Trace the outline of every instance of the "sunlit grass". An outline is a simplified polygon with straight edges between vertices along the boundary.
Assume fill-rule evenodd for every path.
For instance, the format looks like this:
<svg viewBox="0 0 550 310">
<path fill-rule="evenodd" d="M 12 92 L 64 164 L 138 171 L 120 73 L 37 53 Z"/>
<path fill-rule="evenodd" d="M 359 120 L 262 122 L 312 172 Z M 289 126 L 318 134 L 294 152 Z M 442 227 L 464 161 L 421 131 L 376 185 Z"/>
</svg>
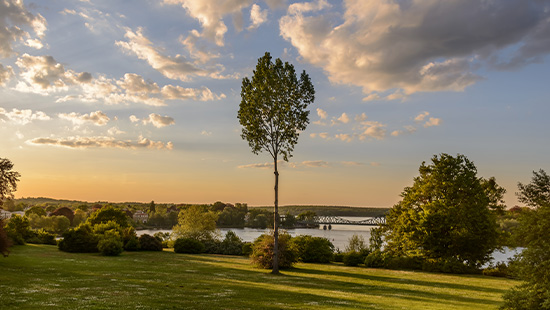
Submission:
<svg viewBox="0 0 550 310">
<path fill-rule="evenodd" d="M 254 268 L 247 258 L 215 255 L 188 255 L 176 254 L 170 251 L 156 252 L 124 252 L 120 257 L 106 257 L 95 254 L 76 254 L 61 252 L 54 246 L 38 245 L 13 247 L 9 258 L 0 258 L 0 309 L 230 309 L 496 309 L 502 303 L 501 294 L 518 283 L 512 280 L 473 275 L 450 275 L 419 272 L 397 271 L 351 267 L 333 264 L 298 264 L 296 269 L 282 271 L 282 276 L 273 276 L 267 271 Z"/>
</svg>

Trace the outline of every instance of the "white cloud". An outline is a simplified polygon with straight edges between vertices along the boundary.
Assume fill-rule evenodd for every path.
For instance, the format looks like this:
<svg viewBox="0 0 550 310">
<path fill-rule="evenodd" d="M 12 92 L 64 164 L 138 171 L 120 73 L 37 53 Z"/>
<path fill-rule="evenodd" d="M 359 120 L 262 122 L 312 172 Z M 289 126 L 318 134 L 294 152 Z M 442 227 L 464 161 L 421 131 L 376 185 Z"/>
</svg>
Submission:
<svg viewBox="0 0 550 310">
<path fill-rule="evenodd" d="M 359 134 L 359 138 L 360 140 L 364 140 L 368 138 L 374 138 L 378 140 L 381 140 L 385 138 L 386 131 L 385 127 L 387 126 L 376 121 L 366 121 L 362 123 L 363 129 L 363 131 Z"/>
<path fill-rule="evenodd" d="M 52 119 L 48 115 L 41 111 L 37 111 L 33 112 L 32 110 L 28 109 L 21 110 L 14 108 L 9 112 L 2 108 L 0 108 L 0 121 L 5 122 L 11 121 L 18 124 L 25 125 L 32 122 L 36 120 L 45 121 Z"/>
<path fill-rule="evenodd" d="M 118 127 L 114 126 L 116 127 L 111 127 L 107 132 L 108 134 L 112 136 L 117 135 L 123 134 L 126 133 L 118 128 Z"/>
<path fill-rule="evenodd" d="M 37 47 L 41 45 L 40 41 L 36 38 L 30 38 L 31 36 L 29 32 L 24 30 L 24 28 L 29 28 L 40 38 L 42 38 L 47 28 L 46 20 L 39 14 L 35 15 L 29 12 L 21 0 L 7 0 L 3 1 L 0 1 L 0 58 L 6 58 L 15 54 L 12 44 L 18 41 L 26 41 L 27 45 L 33 47 Z"/>
<path fill-rule="evenodd" d="M 475 72 L 480 65 L 486 65 L 492 68 L 512 68 L 543 60 L 544 55 L 550 54 L 550 7 L 547 1 L 528 0 L 522 1 L 484 1 L 472 0 L 456 1 L 436 0 L 430 1 L 344 0 L 344 12 L 340 15 L 334 11 L 322 10 L 328 6 L 322 1 L 290 4 L 286 15 L 281 18 L 279 23 L 281 35 L 297 49 L 302 59 L 324 69 L 332 82 L 360 86 L 366 95 L 365 100 L 388 100 L 401 99 L 415 92 L 430 91 L 460 91 L 482 79 Z M 382 97 L 380 93 L 392 92 Z"/>
<path fill-rule="evenodd" d="M 44 145 L 57 146 L 71 148 L 78 148 L 82 149 L 87 148 L 110 148 L 133 149 L 166 149 L 170 150 L 173 149 L 173 145 L 170 141 L 166 143 L 158 141 L 153 141 L 140 136 L 136 141 L 128 140 L 117 140 L 112 137 L 98 136 L 100 137 L 79 137 L 57 138 L 38 138 L 27 141 L 28 144 L 37 145 Z"/>
<path fill-rule="evenodd" d="M 206 45 L 199 41 L 200 37 L 200 33 L 196 30 L 191 30 L 188 36 L 184 39 L 182 35 L 180 38 L 180 42 L 186 47 L 189 52 L 191 57 L 197 60 L 201 63 L 206 63 L 211 60 L 220 57 L 220 54 L 209 51 Z"/>
<path fill-rule="evenodd" d="M 268 12 L 269 11 L 265 10 L 262 11 L 260 6 L 256 4 L 253 4 L 251 8 L 250 15 L 250 19 L 252 23 L 248 28 L 250 30 L 257 28 L 262 24 L 267 21 L 267 16 Z"/>
<path fill-rule="evenodd" d="M 340 117 L 336 119 L 333 119 L 331 123 L 332 123 L 332 125 L 342 124 L 346 124 L 349 123 L 350 120 L 348 115 L 344 112 L 345 113 L 342 113 Z"/>
<path fill-rule="evenodd" d="M 160 128 L 175 124 L 175 122 L 173 118 L 168 116 L 162 116 L 158 114 L 152 113 L 148 116 L 148 118 L 142 120 L 143 124 L 151 124 L 157 128 Z"/>
<path fill-rule="evenodd" d="M 123 79 L 116 83 L 129 94 L 141 94 L 160 93 L 160 88 L 156 83 L 149 81 L 145 81 L 143 77 L 139 75 L 131 73 L 126 73 Z"/>
<path fill-rule="evenodd" d="M 13 68 L 10 66 L 8 66 L 4 67 L 1 63 L 0 65 L 0 85 L 5 85 L 11 78 L 14 74 Z"/>
<path fill-rule="evenodd" d="M 400 136 L 406 134 L 411 134 L 415 132 L 416 132 L 416 128 L 412 126 L 404 126 L 404 130 L 396 130 L 391 133 L 391 135 L 395 137 Z"/>
<path fill-rule="evenodd" d="M 355 116 L 355 121 L 358 122 L 362 122 L 366 120 L 367 119 L 367 115 L 364 113 L 360 114 L 359 114 Z"/>
<path fill-rule="evenodd" d="M 329 167 L 331 164 L 328 162 L 320 160 L 310 161 L 304 161 L 296 163 L 294 162 L 286 162 L 281 160 L 277 162 L 278 167 L 283 167 L 296 169 L 299 168 L 322 168 Z M 273 169 L 273 162 L 268 162 L 264 163 L 259 163 L 243 165 L 238 166 L 237 168 L 244 169 L 248 168 L 265 169 Z"/>
<path fill-rule="evenodd" d="M 131 115 L 129 118 L 132 123 L 138 122 L 141 120 L 134 115 Z"/>
<path fill-rule="evenodd" d="M 438 126 L 442 124 L 442 120 L 438 118 L 434 118 L 430 117 L 429 119 L 423 126 L 427 128 L 427 127 Z"/>
<path fill-rule="evenodd" d="M 231 16 L 242 14 L 241 10 L 249 6 L 254 2 L 251 0 L 227 0 L 223 1 L 217 0 L 164 0 L 164 4 L 175 5 L 181 5 L 191 17 L 195 18 L 200 22 L 203 29 L 201 36 L 213 41 L 219 46 L 224 46 L 224 36 L 228 29 L 223 20 L 224 16 L 229 15 L 233 15 Z"/>
<path fill-rule="evenodd" d="M 24 54 L 16 60 L 16 65 L 23 71 L 19 74 L 24 81 L 20 81 L 16 87 L 17 90 L 25 92 L 31 92 L 43 94 L 59 91 L 67 89 L 67 85 L 71 85 L 77 82 L 75 71 L 65 70 L 64 66 L 56 61 L 52 56 L 32 56 L 28 54 Z"/>
<path fill-rule="evenodd" d="M 201 130 L 201 135 L 206 136 L 212 136 L 212 132 L 211 132 L 204 130 L 202 132 Z"/>
<path fill-rule="evenodd" d="M 349 134 L 336 134 L 335 137 L 336 139 L 347 142 L 351 142 L 353 140 L 353 136 Z"/>
<path fill-rule="evenodd" d="M 81 125 L 85 123 L 91 123 L 97 126 L 103 126 L 108 123 L 110 119 L 104 112 L 100 111 L 96 111 L 88 114 L 82 114 L 74 112 L 68 113 L 61 113 L 57 115 L 62 119 L 68 120 L 72 122 L 73 124 L 77 125 Z"/>
</svg>

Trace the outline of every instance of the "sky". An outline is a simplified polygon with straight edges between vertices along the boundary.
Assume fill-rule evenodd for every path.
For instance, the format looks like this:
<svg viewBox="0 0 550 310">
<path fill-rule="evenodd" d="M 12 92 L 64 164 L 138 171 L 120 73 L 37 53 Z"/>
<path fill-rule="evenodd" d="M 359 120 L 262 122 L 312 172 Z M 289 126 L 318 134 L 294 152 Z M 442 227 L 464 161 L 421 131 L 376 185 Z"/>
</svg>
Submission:
<svg viewBox="0 0 550 310">
<path fill-rule="evenodd" d="M 280 167 L 280 204 L 392 207 L 398 201 L 405 186 L 411 186 L 421 164 L 438 154 L 463 154 L 476 164 L 479 177 L 494 177 L 507 191 L 505 202 L 510 207 L 517 204 L 517 182 L 529 183 L 533 171 L 550 170 L 550 121 L 550 0 L 347 0 L 343 1 L 233 0 L 136 0 L 128 1 L 86 0 L 7 0 L 0 2 L 0 157 L 10 159 L 21 176 L 15 197 L 45 197 L 91 201 L 188 203 L 239 202 L 255 205 L 272 205 L 274 177 L 269 153 L 254 154 L 240 135 L 241 129 L 237 117 L 242 79 L 252 75 L 258 59 L 267 52 L 294 65 L 297 72 L 307 71 L 316 89 L 315 102 L 310 105 L 310 124 L 301 134 L 291 159 Z"/>
</svg>

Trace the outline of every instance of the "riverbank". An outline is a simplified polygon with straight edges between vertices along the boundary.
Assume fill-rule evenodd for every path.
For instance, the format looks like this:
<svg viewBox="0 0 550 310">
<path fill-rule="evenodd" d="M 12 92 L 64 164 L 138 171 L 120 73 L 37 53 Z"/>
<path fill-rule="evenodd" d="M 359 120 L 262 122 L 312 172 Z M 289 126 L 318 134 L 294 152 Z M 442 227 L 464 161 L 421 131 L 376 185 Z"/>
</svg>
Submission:
<svg viewBox="0 0 550 310">
<path fill-rule="evenodd" d="M 82 308 L 105 309 L 154 309 L 167 308 L 190 309 L 404 309 L 497 309 L 502 303 L 502 293 L 519 283 L 515 280 L 477 275 L 457 275 L 347 267 L 337 264 L 298 264 L 297 268 L 283 271 L 283 276 L 272 276 L 269 271 L 253 268 L 247 258 L 216 255 L 190 255 L 176 254 L 170 251 L 156 252 L 124 252 L 120 257 L 107 257 L 94 254 L 60 252 L 55 246 L 41 245 L 13 246 L 11 256 L 0 260 L 1 277 L 0 288 L 0 309 L 76 309 Z"/>
</svg>

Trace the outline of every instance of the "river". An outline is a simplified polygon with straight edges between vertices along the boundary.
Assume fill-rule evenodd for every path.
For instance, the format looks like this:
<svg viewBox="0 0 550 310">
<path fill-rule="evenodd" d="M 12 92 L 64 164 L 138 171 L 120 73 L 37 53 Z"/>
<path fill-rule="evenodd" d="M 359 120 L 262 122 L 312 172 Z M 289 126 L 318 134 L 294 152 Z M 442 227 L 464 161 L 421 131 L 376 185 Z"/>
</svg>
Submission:
<svg viewBox="0 0 550 310">
<path fill-rule="evenodd" d="M 330 230 L 324 230 L 322 225 L 317 228 L 299 228 L 286 230 L 291 236 L 304 235 L 310 235 L 316 237 L 323 237 L 329 239 L 338 250 L 344 251 L 349 242 L 349 240 L 354 234 L 363 236 L 366 244 L 368 244 L 370 236 L 370 230 L 375 226 L 353 225 L 341 225 L 333 224 Z M 219 230 L 223 237 L 230 230 L 234 232 L 245 242 L 252 242 L 260 235 L 270 231 L 267 229 L 241 228 L 220 228 Z M 504 252 L 495 251 L 493 254 L 493 263 L 505 262 L 516 254 L 520 250 L 505 248 Z M 152 235 L 157 232 L 171 232 L 171 230 L 138 230 L 137 235 L 148 234 Z M 350 220 L 359 221 L 367 218 L 353 217 L 342 217 Z"/>
</svg>

